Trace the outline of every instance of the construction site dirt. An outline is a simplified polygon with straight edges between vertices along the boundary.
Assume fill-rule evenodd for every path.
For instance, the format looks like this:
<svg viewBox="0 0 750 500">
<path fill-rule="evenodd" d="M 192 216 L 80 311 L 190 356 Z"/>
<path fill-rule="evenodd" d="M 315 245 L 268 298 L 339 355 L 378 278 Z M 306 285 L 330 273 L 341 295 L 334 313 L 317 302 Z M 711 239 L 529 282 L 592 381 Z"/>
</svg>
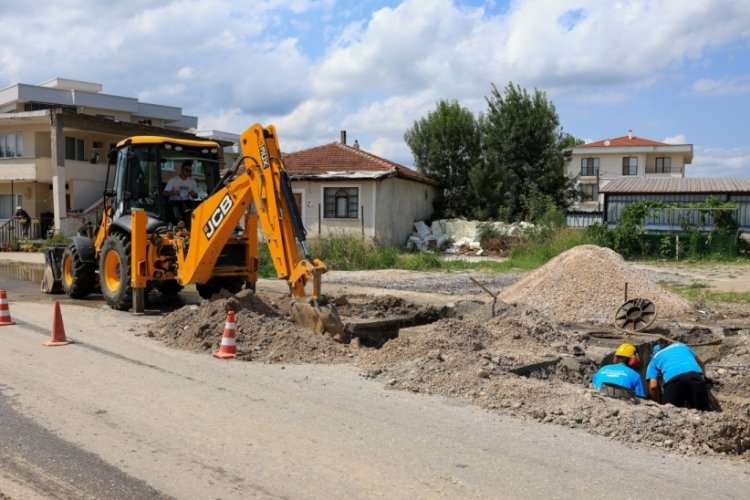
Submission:
<svg viewBox="0 0 750 500">
<path fill-rule="evenodd" d="M 236 358 L 241 361 L 283 364 L 352 364 L 366 377 L 381 382 L 392 389 L 457 398 L 496 412 L 528 420 L 580 429 L 637 447 L 646 447 L 673 454 L 723 456 L 730 460 L 747 461 L 750 456 L 750 316 L 747 306 L 695 304 L 660 286 L 665 281 L 690 284 L 697 280 L 731 282 L 741 288 L 749 281 L 736 278 L 745 268 L 717 268 L 701 277 L 686 266 L 632 265 L 608 249 L 583 245 L 562 254 L 530 274 L 422 273 L 403 271 L 330 272 L 324 276 L 325 289 L 354 338 L 348 343 L 337 343 L 327 336 L 312 334 L 291 321 L 289 299 L 282 295 L 245 292 L 217 294 L 211 300 L 179 308 L 151 323 L 146 334 L 172 346 L 197 351 L 217 351 L 228 310 L 236 311 Z M 637 344 L 647 363 L 651 347 L 660 336 L 689 344 L 706 363 L 714 411 L 702 412 L 640 399 L 622 400 L 603 396 L 590 385 L 592 374 L 623 340 Z M 643 331 L 626 333 L 614 327 L 615 311 L 630 297 L 643 297 L 656 304 L 656 321 Z M 371 331 L 359 336 L 356 324 L 384 325 L 380 338 Z"/>
</svg>

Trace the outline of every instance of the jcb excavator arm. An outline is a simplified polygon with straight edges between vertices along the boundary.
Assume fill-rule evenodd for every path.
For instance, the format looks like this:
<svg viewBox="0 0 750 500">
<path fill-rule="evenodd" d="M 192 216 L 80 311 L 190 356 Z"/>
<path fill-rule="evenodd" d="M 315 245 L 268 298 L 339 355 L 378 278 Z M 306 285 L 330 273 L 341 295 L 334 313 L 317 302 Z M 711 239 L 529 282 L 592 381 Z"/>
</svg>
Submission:
<svg viewBox="0 0 750 500">
<path fill-rule="evenodd" d="M 265 128 L 256 123 L 243 133 L 240 140 L 241 157 L 216 191 L 197 207 L 192 217 L 192 226 L 188 248 L 178 248 L 178 280 L 183 284 L 204 282 L 209 279 L 223 248 L 253 201 L 278 277 L 287 280 L 292 296 L 299 299 L 295 304 L 295 320 L 320 332 L 326 331 L 336 335 L 343 334 L 343 327 L 334 308 L 319 305 L 321 275 L 327 269 L 321 260 L 311 258 L 305 230 L 291 191 L 291 186 L 282 161 L 275 128 L 271 125 Z M 305 302 L 307 280 L 312 280 L 312 303 Z M 297 246 L 298 241 L 305 256 L 300 258 Z"/>
</svg>

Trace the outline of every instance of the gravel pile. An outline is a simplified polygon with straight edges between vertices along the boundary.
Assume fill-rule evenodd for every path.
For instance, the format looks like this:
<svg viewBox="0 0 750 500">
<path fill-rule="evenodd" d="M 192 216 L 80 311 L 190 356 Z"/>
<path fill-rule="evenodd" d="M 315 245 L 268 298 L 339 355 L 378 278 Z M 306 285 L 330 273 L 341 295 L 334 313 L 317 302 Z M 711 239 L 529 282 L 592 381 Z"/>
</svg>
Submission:
<svg viewBox="0 0 750 500">
<path fill-rule="evenodd" d="M 644 298 L 654 302 L 658 318 L 678 318 L 693 310 L 690 303 L 657 285 L 643 272 L 630 266 L 622 257 L 611 249 L 590 245 L 582 245 L 560 254 L 543 266 L 501 292 L 499 299 L 511 303 L 522 303 L 562 322 L 611 324 L 617 310 L 625 301 L 624 289 L 627 282 L 629 298 Z"/>
</svg>

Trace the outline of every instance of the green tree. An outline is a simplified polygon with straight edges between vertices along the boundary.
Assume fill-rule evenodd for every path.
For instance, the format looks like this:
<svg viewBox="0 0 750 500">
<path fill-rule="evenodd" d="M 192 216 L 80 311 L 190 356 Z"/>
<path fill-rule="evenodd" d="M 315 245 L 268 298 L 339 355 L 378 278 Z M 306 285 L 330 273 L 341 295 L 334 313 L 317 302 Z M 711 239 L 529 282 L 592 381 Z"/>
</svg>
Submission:
<svg viewBox="0 0 750 500">
<path fill-rule="evenodd" d="M 442 195 L 435 203 L 436 216 L 445 217 L 468 216 L 471 205 L 469 182 L 469 171 L 480 162 L 481 156 L 480 137 L 477 123 L 472 113 L 455 101 L 440 100 L 437 105 L 436 109 L 423 118 L 414 122 L 413 126 L 405 132 L 404 138 L 414 157 L 417 171 L 441 183 Z"/>
<path fill-rule="evenodd" d="M 472 170 L 471 185 L 476 194 L 477 206 L 475 216 L 501 219 L 510 221 L 539 216 L 538 202 L 540 195 L 562 209 L 567 203 L 566 194 L 570 189 L 571 181 L 564 174 L 566 147 L 570 147 L 577 140 L 562 132 L 556 111 L 543 92 L 535 89 L 532 94 L 510 82 L 502 95 L 493 83 L 490 97 L 486 98 L 489 108 L 487 114 L 480 117 L 479 121 L 485 162 Z"/>
</svg>

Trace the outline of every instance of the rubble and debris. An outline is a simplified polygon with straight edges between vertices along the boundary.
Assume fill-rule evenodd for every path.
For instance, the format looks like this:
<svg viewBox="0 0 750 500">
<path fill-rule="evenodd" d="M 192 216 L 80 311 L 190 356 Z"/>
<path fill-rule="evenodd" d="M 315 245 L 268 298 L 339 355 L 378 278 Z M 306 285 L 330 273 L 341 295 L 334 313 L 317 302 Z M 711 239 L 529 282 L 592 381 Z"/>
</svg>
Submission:
<svg viewBox="0 0 750 500">
<path fill-rule="evenodd" d="M 289 317 L 287 299 L 266 299 L 244 291 L 234 296 L 218 296 L 197 306 L 186 306 L 163 317 L 149 328 L 150 335 L 181 348 L 206 351 L 218 349 L 227 309 L 237 310 L 237 359 L 276 363 L 350 363 L 366 376 L 391 388 L 461 399 L 499 413 L 539 422 L 573 427 L 634 446 L 687 455 L 722 455 L 745 461 L 750 458 L 750 369 L 750 329 L 718 327 L 701 320 L 689 303 L 663 289 L 608 249 L 585 246 L 572 249 L 499 293 L 507 301 L 494 317 L 447 316 L 443 311 L 435 311 L 391 295 L 357 295 L 337 302 L 344 323 L 355 320 L 376 322 L 394 318 L 426 317 L 418 333 L 398 335 L 377 348 L 364 346 L 357 338 L 345 346 L 296 326 Z M 623 302 L 621 283 L 628 281 L 631 293 L 652 297 L 661 312 L 655 324 L 656 334 L 645 332 L 629 336 L 627 341 L 646 345 L 659 335 L 689 343 L 706 362 L 713 395 L 721 412 L 706 412 L 660 405 L 646 400 L 622 400 L 605 397 L 589 384 L 603 357 L 626 337 L 612 325 L 614 307 Z M 433 281 L 427 281 L 427 291 L 435 292 Z M 468 278 L 465 286 L 476 288 Z"/>
<path fill-rule="evenodd" d="M 407 239 L 406 248 L 411 251 L 439 251 L 449 254 L 460 255 L 464 254 L 477 255 L 484 255 L 488 249 L 483 249 L 479 236 L 481 225 L 490 225 L 499 237 L 523 238 L 527 237 L 530 231 L 536 228 L 534 224 L 523 222 L 509 224 L 502 222 L 481 223 L 477 221 L 461 219 L 441 219 L 433 221 L 429 227 L 424 221 L 418 221 L 414 223 L 414 233 Z"/>
</svg>

